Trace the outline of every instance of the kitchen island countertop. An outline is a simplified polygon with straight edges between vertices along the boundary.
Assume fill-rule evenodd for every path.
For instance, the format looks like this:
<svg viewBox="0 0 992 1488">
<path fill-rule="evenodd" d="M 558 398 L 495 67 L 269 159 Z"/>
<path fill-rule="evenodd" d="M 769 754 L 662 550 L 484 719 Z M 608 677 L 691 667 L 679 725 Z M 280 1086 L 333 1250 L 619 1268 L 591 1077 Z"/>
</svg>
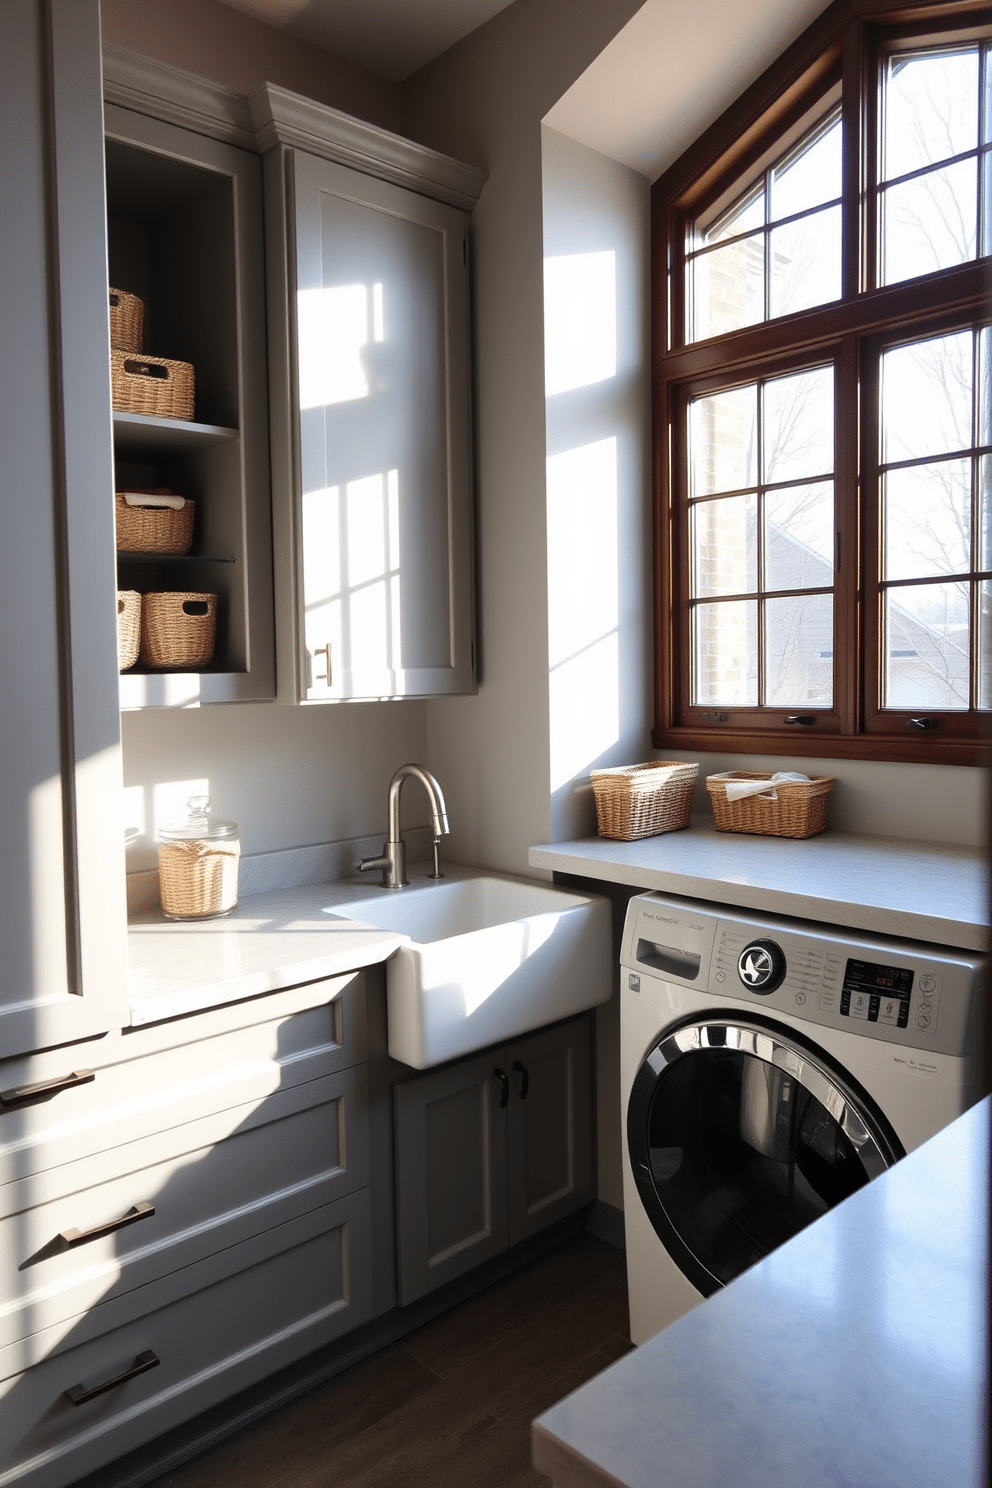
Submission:
<svg viewBox="0 0 992 1488">
<path fill-rule="evenodd" d="M 695 1309 L 539 1417 L 532 1427 L 533 1464 L 560 1488 L 763 1488 L 772 1483 L 832 1488 L 839 1484 L 871 1483 L 872 1488 L 980 1488 L 984 1484 L 988 1379 L 990 1103 L 987 1099 Z"/>
<path fill-rule="evenodd" d="M 531 847 L 529 864 L 559 873 L 685 896 L 969 950 L 987 950 L 989 910 L 988 861 L 981 849 L 830 831 L 809 839 L 789 839 L 717 832 L 711 820 L 695 817 L 688 829 L 627 843 L 595 837 Z"/>
</svg>

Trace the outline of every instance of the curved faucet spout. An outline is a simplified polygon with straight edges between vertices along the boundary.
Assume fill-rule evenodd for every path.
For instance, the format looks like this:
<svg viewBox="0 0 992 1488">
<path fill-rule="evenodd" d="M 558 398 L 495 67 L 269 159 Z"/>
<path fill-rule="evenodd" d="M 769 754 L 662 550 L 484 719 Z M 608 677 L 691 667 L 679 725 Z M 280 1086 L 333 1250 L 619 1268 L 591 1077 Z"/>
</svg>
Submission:
<svg viewBox="0 0 992 1488">
<path fill-rule="evenodd" d="M 434 840 L 434 877 L 441 877 L 438 865 L 437 844 L 441 836 L 449 833 L 449 827 L 443 793 L 435 777 L 427 770 L 417 764 L 409 763 L 399 767 L 391 779 L 388 798 L 388 838 L 379 857 L 364 860 L 358 864 L 359 871 L 382 869 L 384 888 L 401 888 L 408 885 L 405 866 L 405 844 L 402 838 L 400 815 L 400 795 L 405 780 L 410 777 L 418 779 L 427 793 L 431 812 Z"/>
<path fill-rule="evenodd" d="M 390 783 L 388 802 L 389 841 L 395 843 L 401 841 L 400 814 L 400 794 L 405 780 L 411 777 L 419 780 L 427 792 L 432 818 L 434 837 L 448 834 L 449 829 L 443 792 L 435 777 L 427 770 L 417 764 L 409 763 L 399 767 L 394 774 Z"/>
</svg>

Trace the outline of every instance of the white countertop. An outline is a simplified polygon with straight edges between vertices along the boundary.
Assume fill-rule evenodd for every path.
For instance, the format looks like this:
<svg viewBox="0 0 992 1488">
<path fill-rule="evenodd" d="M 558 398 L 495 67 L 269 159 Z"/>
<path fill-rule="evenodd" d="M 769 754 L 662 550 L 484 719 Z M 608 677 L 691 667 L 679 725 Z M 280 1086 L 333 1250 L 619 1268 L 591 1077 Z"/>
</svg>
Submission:
<svg viewBox="0 0 992 1488">
<path fill-rule="evenodd" d="M 533 1427 L 533 1464 L 562 1488 L 636 1488 L 763 1488 L 775 1484 L 820 1488 L 869 1483 L 875 1488 L 981 1488 L 989 1338 L 988 1249 L 991 1103 L 987 1099 L 701 1305 L 538 1418 Z"/>
<path fill-rule="evenodd" d="M 717 832 L 711 820 L 694 819 L 689 829 L 628 843 L 596 837 L 530 848 L 530 865 L 568 874 L 676 894 L 970 950 L 986 950 L 988 943 L 989 895 L 987 858 L 977 849 L 835 832 L 800 840 Z"/>
<path fill-rule="evenodd" d="M 231 916 L 197 921 L 168 921 L 159 910 L 142 913 L 130 920 L 128 989 L 133 1027 L 329 976 L 341 975 L 387 959 L 405 939 L 398 933 L 346 923 L 333 916 L 347 912 L 347 903 L 368 898 L 376 881 L 367 879 L 288 888 L 243 898 Z"/>
</svg>

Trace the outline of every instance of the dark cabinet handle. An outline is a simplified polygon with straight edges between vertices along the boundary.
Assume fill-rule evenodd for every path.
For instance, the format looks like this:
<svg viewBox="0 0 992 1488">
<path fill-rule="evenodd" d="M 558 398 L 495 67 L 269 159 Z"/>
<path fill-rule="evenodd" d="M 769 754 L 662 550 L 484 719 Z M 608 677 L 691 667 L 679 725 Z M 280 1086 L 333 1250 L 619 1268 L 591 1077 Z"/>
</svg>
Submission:
<svg viewBox="0 0 992 1488">
<path fill-rule="evenodd" d="M 66 1389 L 65 1394 L 74 1406 L 79 1406 L 158 1366 L 161 1362 L 153 1351 L 147 1350 L 137 1356 L 132 1366 L 116 1376 L 88 1389 L 81 1384 Z"/>
<path fill-rule="evenodd" d="M 95 1080 L 94 1070 L 82 1069 L 50 1080 L 8 1089 L 0 1093 L 0 1107 L 11 1109 L 50 1097 L 61 1092 Z"/>
<path fill-rule="evenodd" d="M 513 1070 L 520 1075 L 519 1093 L 522 1100 L 526 1100 L 529 1088 L 529 1072 L 521 1061 L 518 1060 L 513 1063 Z"/>
<path fill-rule="evenodd" d="M 146 1218 L 152 1217 L 155 1213 L 154 1205 L 147 1201 L 140 1201 L 121 1217 L 84 1231 L 77 1228 L 72 1228 L 60 1232 L 60 1237 L 70 1249 L 103 1237 Z"/>
<path fill-rule="evenodd" d="M 501 1109 L 506 1108 L 509 1098 L 509 1090 L 510 1088 L 509 1079 L 505 1072 L 501 1068 L 496 1067 L 493 1072 L 495 1078 L 499 1079 L 501 1083 L 500 1105 Z"/>
</svg>

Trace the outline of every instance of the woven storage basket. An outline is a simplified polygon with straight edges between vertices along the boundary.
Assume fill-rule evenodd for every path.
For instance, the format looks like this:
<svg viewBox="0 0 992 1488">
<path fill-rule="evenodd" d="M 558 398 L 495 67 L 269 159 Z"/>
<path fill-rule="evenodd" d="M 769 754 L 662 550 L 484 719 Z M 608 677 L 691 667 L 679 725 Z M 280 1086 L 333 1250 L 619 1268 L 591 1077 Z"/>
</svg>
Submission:
<svg viewBox="0 0 992 1488">
<path fill-rule="evenodd" d="M 682 829 L 689 825 L 693 795 L 698 771 L 698 763 L 655 761 L 633 766 L 591 771 L 591 777 L 597 812 L 598 833 L 601 837 L 629 841 Z"/>
<path fill-rule="evenodd" d="M 158 856 L 160 901 L 165 914 L 185 918 L 195 918 L 227 914 L 237 906 L 240 847 L 238 841 L 190 840 L 184 842 L 158 843 Z"/>
<path fill-rule="evenodd" d="M 141 352 L 143 339 L 144 304 L 140 297 L 110 286 L 109 293 L 110 325 L 110 339 L 112 348 L 130 352 Z"/>
<path fill-rule="evenodd" d="M 115 501 L 116 548 L 121 552 L 187 554 L 192 546 L 195 502 L 187 498 L 181 510 L 163 507 L 136 507 L 128 504 L 121 493 L 116 493 Z"/>
<path fill-rule="evenodd" d="M 137 660 L 139 652 L 142 600 L 140 593 L 132 590 L 117 591 L 117 627 L 119 670 L 123 671 L 134 665 Z"/>
<path fill-rule="evenodd" d="M 707 777 L 706 785 L 713 808 L 716 829 L 720 831 L 799 838 L 815 836 L 825 829 L 829 798 L 835 777 L 814 777 L 808 782 L 778 782 L 772 785 L 768 772 L 734 771 Z M 726 782 L 767 780 L 776 797 L 775 801 L 766 795 L 750 795 L 735 801 L 727 800 Z"/>
<path fill-rule="evenodd" d="M 199 669 L 209 664 L 213 655 L 215 641 L 217 598 L 216 594 L 155 592 L 143 596 L 140 656 L 143 665 L 156 668 L 173 668 Z"/>
<path fill-rule="evenodd" d="M 191 421 L 194 413 L 194 368 L 188 363 L 111 349 L 112 399 L 114 410 Z"/>
</svg>

